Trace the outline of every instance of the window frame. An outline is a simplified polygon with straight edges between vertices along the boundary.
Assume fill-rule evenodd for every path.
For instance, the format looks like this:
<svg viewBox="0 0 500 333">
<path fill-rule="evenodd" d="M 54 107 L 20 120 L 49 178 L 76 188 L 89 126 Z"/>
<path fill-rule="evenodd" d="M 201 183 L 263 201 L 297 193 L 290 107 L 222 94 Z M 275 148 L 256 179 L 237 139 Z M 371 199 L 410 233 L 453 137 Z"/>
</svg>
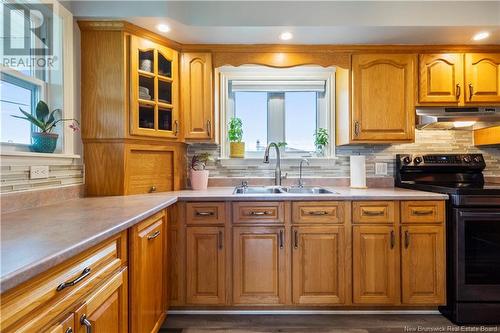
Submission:
<svg viewBox="0 0 500 333">
<path fill-rule="evenodd" d="M 73 35 L 74 28 L 73 15 L 66 8 L 56 1 L 43 1 L 40 3 L 49 3 L 53 5 L 54 15 L 60 17 L 61 25 L 58 29 L 62 32 L 62 40 L 59 41 L 61 49 L 62 60 L 60 70 L 62 71 L 61 80 L 59 84 L 62 88 L 63 95 L 59 102 L 63 111 L 63 118 L 76 118 L 75 81 L 79 77 L 75 76 L 74 59 L 75 54 L 74 50 Z M 44 153 L 31 152 L 29 148 L 30 144 L 19 144 L 4 142 L 0 142 L 0 156 L 18 156 L 48 158 L 49 157 L 79 159 L 81 156 L 76 153 L 79 148 L 75 147 L 75 133 L 67 126 L 62 126 L 59 132 L 60 138 L 56 152 L 48 154 Z M 34 76 L 40 76 L 36 71 L 32 77 L 12 68 L 3 67 L 0 63 L 0 70 L 11 76 L 18 78 L 24 81 L 41 85 L 39 100 L 44 99 L 51 109 L 55 99 L 60 98 L 60 94 L 57 90 L 57 82 L 51 82 L 51 71 L 45 71 L 43 75 L 47 81 L 41 80 Z"/>
<path fill-rule="evenodd" d="M 335 159 L 335 67 L 325 67 L 308 65 L 289 68 L 273 68 L 261 65 L 244 65 L 239 67 L 229 66 L 223 66 L 215 69 L 215 76 L 217 81 L 215 87 L 220 91 L 216 91 L 216 104 L 219 108 L 218 113 L 220 117 L 220 159 L 229 159 L 229 142 L 227 138 L 227 123 L 234 109 L 234 99 L 231 98 L 229 92 L 229 83 L 233 80 L 289 80 L 293 79 L 302 80 L 323 80 L 326 82 L 324 98 L 318 100 L 318 108 L 320 103 L 327 103 L 322 107 L 326 108 L 326 122 L 330 141 L 326 148 L 324 157 L 319 157 L 310 153 L 305 157 L 313 159 Z M 306 155 L 306 153 L 290 153 L 286 152 L 284 159 L 297 159 Z M 262 157 L 260 152 L 245 152 L 245 159 L 254 159 Z"/>
</svg>

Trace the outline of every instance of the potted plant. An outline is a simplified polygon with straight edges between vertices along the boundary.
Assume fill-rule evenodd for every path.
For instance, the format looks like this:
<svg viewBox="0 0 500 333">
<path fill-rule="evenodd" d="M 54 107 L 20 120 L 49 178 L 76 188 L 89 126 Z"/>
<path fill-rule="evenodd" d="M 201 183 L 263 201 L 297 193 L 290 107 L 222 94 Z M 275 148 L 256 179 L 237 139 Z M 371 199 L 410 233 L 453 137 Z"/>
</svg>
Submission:
<svg viewBox="0 0 500 333">
<path fill-rule="evenodd" d="M 318 156 L 324 156 L 325 154 L 325 148 L 328 144 L 329 140 L 329 135 L 327 129 L 323 128 L 318 128 L 315 133 L 314 136 L 315 138 L 314 143 L 316 148 L 316 152 Z"/>
<path fill-rule="evenodd" d="M 208 183 L 209 171 L 205 169 L 207 164 L 211 159 L 210 153 L 202 153 L 193 156 L 191 162 L 190 172 L 190 176 L 191 186 L 193 190 L 204 190 L 208 188 Z"/>
<path fill-rule="evenodd" d="M 244 158 L 245 148 L 245 144 L 242 140 L 243 133 L 242 124 L 242 119 L 234 117 L 230 120 L 229 125 L 228 134 L 228 138 L 230 142 L 230 158 Z"/>
<path fill-rule="evenodd" d="M 25 117 L 15 115 L 11 115 L 12 117 L 27 120 L 40 130 L 36 132 L 32 132 L 31 136 L 32 144 L 30 147 L 30 151 L 45 153 L 52 153 L 55 151 L 59 134 L 51 132 L 59 122 L 71 121 L 74 122 L 68 126 L 74 131 L 79 130 L 79 122 L 75 119 L 64 119 L 56 116 L 61 113 L 61 109 L 56 109 L 49 111 L 48 105 L 43 101 L 38 101 L 36 108 L 35 116 L 28 112 L 24 111 L 20 108 L 20 111 Z"/>
</svg>

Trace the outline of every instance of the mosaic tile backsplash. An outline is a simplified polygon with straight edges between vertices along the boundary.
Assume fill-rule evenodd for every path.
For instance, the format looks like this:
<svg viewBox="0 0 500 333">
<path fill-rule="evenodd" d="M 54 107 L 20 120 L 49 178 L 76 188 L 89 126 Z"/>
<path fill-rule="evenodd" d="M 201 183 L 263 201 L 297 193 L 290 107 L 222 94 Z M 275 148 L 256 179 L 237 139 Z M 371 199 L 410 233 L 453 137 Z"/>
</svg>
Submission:
<svg viewBox="0 0 500 333">
<path fill-rule="evenodd" d="M 415 143 L 407 144 L 383 145 L 359 145 L 336 147 L 336 160 L 318 161 L 311 160 L 311 165 L 304 168 L 304 177 L 314 178 L 319 177 L 349 177 L 349 156 L 357 154 L 366 155 L 367 177 L 375 177 L 375 162 L 387 163 L 389 177 L 394 175 L 395 155 L 399 153 L 408 153 L 412 154 L 423 153 L 483 153 L 487 166 L 483 174 L 488 177 L 500 177 L 500 147 L 477 148 L 473 146 L 473 138 L 472 131 L 456 130 L 416 130 Z M 217 159 L 206 167 L 210 172 L 210 177 L 244 177 L 248 178 L 263 177 L 274 177 L 274 160 L 269 164 L 263 164 L 259 159 L 254 162 L 234 163 L 217 160 L 219 153 L 219 146 L 215 144 L 191 144 L 188 148 L 187 156 L 188 162 L 195 153 L 208 152 Z M 288 173 L 288 177 L 294 178 L 298 177 L 298 160 L 286 161 L 282 164 L 282 170 Z"/>
</svg>

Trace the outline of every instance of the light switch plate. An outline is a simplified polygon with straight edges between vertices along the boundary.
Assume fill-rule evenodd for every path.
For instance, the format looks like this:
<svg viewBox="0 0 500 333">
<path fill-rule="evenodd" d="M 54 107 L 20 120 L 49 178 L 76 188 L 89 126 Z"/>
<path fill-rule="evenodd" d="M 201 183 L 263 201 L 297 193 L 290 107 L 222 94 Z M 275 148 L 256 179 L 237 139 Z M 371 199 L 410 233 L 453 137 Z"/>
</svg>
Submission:
<svg viewBox="0 0 500 333">
<path fill-rule="evenodd" d="M 30 179 L 39 179 L 48 178 L 49 176 L 49 166 L 30 166 Z"/>
<path fill-rule="evenodd" d="M 376 163 L 375 166 L 375 174 L 378 175 L 387 175 L 388 171 L 388 168 L 387 163 Z"/>
</svg>

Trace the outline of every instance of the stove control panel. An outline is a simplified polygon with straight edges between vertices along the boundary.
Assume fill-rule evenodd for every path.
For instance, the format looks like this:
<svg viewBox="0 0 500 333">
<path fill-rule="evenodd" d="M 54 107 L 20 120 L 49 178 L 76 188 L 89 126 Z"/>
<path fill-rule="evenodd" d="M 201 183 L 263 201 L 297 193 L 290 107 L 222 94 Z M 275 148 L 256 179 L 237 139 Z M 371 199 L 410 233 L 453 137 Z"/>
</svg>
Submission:
<svg viewBox="0 0 500 333">
<path fill-rule="evenodd" d="M 396 158 L 397 161 L 400 166 L 418 167 L 422 166 L 442 167 L 457 166 L 469 166 L 473 168 L 484 167 L 485 163 L 482 154 L 422 154 L 424 155 L 417 154 L 413 155 L 405 154 L 398 154 Z"/>
</svg>

